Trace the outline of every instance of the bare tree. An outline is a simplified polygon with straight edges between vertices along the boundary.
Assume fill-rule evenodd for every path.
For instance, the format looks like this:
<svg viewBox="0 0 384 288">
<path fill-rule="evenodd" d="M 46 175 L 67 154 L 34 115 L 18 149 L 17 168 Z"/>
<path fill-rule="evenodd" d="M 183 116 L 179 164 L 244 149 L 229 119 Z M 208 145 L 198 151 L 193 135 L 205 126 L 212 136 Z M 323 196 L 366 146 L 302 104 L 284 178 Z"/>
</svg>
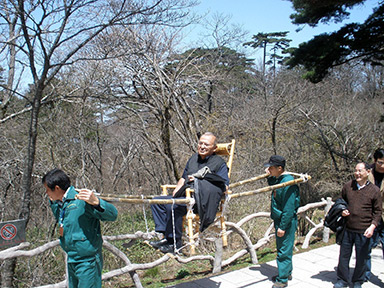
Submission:
<svg viewBox="0 0 384 288">
<path fill-rule="evenodd" d="M 7 34 L 13 38 L 7 39 L 2 38 L 0 44 L 4 55 L 9 50 L 5 49 L 10 46 L 9 51 L 16 51 L 17 54 L 11 52 L 10 57 L 16 57 L 16 61 L 21 64 L 18 72 L 22 72 L 25 67 L 29 68 L 32 87 L 28 100 L 30 107 L 30 113 L 29 136 L 22 177 L 21 192 L 22 193 L 18 218 L 28 220 L 30 212 L 32 175 L 35 159 L 38 130 L 38 122 L 41 106 L 44 102 L 55 95 L 44 95 L 46 88 L 53 80 L 62 68 L 82 60 L 76 55 L 88 46 L 97 36 L 106 31 L 111 27 L 121 25 L 136 25 L 159 24 L 180 25 L 186 15 L 184 8 L 188 6 L 190 1 L 118 1 L 68 1 L 52 0 L 43 2 L 7 1 L 1 1 L 1 17 L 7 20 L 5 29 L 9 29 Z M 14 76 L 10 70 L 8 87 L 9 93 L 14 93 L 12 82 Z M 9 288 L 12 277 L 2 277 L 3 286 Z M 10 69 L 15 69 L 14 65 L 10 65 Z M 15 31 L 20 31 L 16 36 Z"/>
<path fill-rule="evenodd" d="M 134 122 L 136 132 L 148 146 L 149 153 L 155 153 L 163 159 L 166 169 L 162 170 L 169 174 L 166 180 L 174 181 L 180 177 L 179 166 L 171 141 L 180 141 L 179 145 L 185 145 L 193 150 L 199 132 L 197 115 L 191 107 L 191 99 L 190 94 L 195 83 L 191 78 L 187 79 L 181 74 L 191 62 L 184 60 L 177 60 L 172 56 L 177 38 L 177 33 L 158 28 L 148 29 L 130 29 L 124 32 L 115 31 L 114 41 L 105 43 L 109 46 L 113 45 L 116 57 L 112 60 L 105 63 L 104 67 L 99 67 L 99 72 L 109 79 L 108 83 L 101 80 L 95 83 L 95 91 L 104 91 L 103 96 L 108 95 L 108 107 L 114 113 L 110 115 L 115 121 L 120 118 L 130 119 L 130 127 Z M 152 174 L 154 179 L 158 179 L 162 173 L 158 175 Z M 98 51 L 103 50 L 101 42 Z M 111 69 L 116 73 L 110 73 Z"/>
</svg>

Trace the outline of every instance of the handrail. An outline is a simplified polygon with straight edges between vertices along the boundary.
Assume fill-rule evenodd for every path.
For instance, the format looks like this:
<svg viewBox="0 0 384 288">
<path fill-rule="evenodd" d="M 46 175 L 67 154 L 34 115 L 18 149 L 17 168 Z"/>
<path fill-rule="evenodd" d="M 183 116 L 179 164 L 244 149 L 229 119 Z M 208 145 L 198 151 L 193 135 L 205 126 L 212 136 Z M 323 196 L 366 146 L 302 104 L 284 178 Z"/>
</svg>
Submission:
<svg viewBox="0 0 384 288">
<path fill-rule="evenodd" d="M 237 252 L 227 259 L 223 259 L 220 263 L 216 263 L 215 259 L 221 257 L 214 257 L 210 255 L 197 255 L 187 258 L 176 255 L 167 254 L 156 260 L 149 263 L 137 264 L 131 263 L 127 264 L 127 255 L 111 244 L 110 241 L 132 239 L 150 239 L 156 233 L 146 233 L 138 231 L 134 234 L 127 234 L 112 236 L 103 236 L 104 241 L 103 245 L 107 250 L 111 250 L 117 257 L 124 257 L 125 266 L 103 274 L 103 280 L 105 280 L 128 273 L 132 276 L 138 277 L 136 271 L 149 269 L 157 266 L 173 258 L 180 263 L 187 263 L 193 261 L 209 260 L 217 271 L 223 267 L 229 265 L 241 257 L 268 244 L 275 235 L 270 231 L 272 227 L 269 227 L 264 237 L 260 239 L 254 244 L 248 243 L 246 248 Z M 29 257 L 36 256 L 59 245 L 59 241 L 55 240 L 29 251 L 24 249 L 29 246 L 29 242 L 22 243 L 17 246 L 0 251 L 0 260 L 4 260 L 19 257 Z M 242 236 L 245 232 L 241 227 L 246 223 L 254 219 L 262 217 L 269 217 L 269 212 L 259 212 L 254 214 L 248 215 L 236 223 L 227 222 L 229 232 L 241 233 Z M 330 207 L 333 203 L 329 197 L 327 200 L 322 199 L 321 202 L 310 203 L 299 208 L 298 215 L 308 222 L 304 215 L 306 211 L 323 207 Z M 323 218 L 318 225 L 309 220 L 310 225 L 316 224 L 308 233 L 303 244 L 303 248 L 310 243 L 309 239 L 313 234 L 315 230 L 323 228 Z M 40 288 L 47 287 L 66 287 L 66 280 L 62 282 L 45 286 L 40 286 Z M 142 287 L 136 278 L 135 282 L 136 287 Z M 325 228 L 323 233 L 329 233 L 329 229 Z M 252 262 L 258 262 L 256 257 Z"/>
<path fill-rule="evenodd" d="M 215 263 L 215 257 L 208 255 L 198 255 L 186 258 L 176 255 L 167 254 L 156 260 L 150 263 L 136 264 L 131 263 L 127 265 L 127 259 L 125 253 L 121 251 L 110 243 L 109 241 L 131 239 L 148 239 L 148 233 L 138 231 L 134 234 L 128 234 L 113 236 L 103 236 L 104 241 L 103 246 L 108 250 L 114 250 L 114 254 L 118 257 L 123 257 L 117 254 L 123 253 L 126 265 L 125 266 L 103 274 L 103 280 L 105 280 L 128 273 L 132 276 L 138 277 L 136 271 L 139 270 L 146 270 L 157 266 L 173 258 L 180 263 L 188 263 L 192 261 L 204 261 L 209 260 L 213 265 L 216 272 L 225 266 L 227 266 L 248 253 L 250 253 L 250 249 L 256 250 L 268 244 L 275 235 L 270 233 L 270 228 L 268 228 L 264 238 L 259 239 L 256 244 L 252 244 L 251 247 L 238 251 L 227 259 L 223 259 L 220 263 Z M 19 257 L 32 257 L 40 254 L 59 245 L 59 240 L 54 240 L 32 250 L 27 251 L 22 249 L 28 247 L 29 243 L 22 243 L 17 246 L 0 251 L 0 260 L 9 259 Z M 269 212 L 259 212 L 254 214 L 248 215 L 238 222 L 234 223 L 227 222 L 230 231 L 242 231 L 241 226 L 250 221 L 262 217 L 269 217 Z M 321 202 L 311 203 L 299 208 L 298 215 L 302 218 L 306 211 L 317 208 L 328 207 L 333 203 L 329 197 L 326 201 L 323 198 Z M 312 228 L 305 238 L 303 246 L 310 243 L 309 239 L 316 229 L 324 228 L 323 220 L 313 228 Z M 66 280 L 59 283 L 39 287 L 37 288 L 50 287 L 66 287 Z M 136 278 L 134 282 L 136 287 L 142 287 Z M 323 233 L 329 233 L 329 229 L 325 228 Z M 257 262 L 257 258 L 252 261 Z"/>
</svg>

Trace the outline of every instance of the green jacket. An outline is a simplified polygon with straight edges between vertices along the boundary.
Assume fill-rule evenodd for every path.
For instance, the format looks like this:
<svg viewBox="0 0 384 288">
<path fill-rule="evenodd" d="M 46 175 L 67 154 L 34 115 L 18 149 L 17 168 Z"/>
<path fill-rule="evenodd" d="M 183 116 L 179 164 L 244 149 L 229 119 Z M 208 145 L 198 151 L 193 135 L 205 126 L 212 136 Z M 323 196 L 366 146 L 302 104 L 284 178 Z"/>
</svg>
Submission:
<svg viewBox="0 0 384 288">
<path fill-rule="evenodd" d="M 297 219 L 297 214 L 296 214 L 300 204 L 300 196 L 299 187 L 296 185 L 289 186 L 273 190 L 271 197 L 271 217 L 274 221 L 276 226 L 285 232 L 289 227 L 293 219 Z M 289 174 L 281 174 L 278 178 L 274 177 L 268 177 L 268 185 L 274 185 L 279 184 L 293 180 L 294 180 L 293 176 Z"/>
<path fill-rule="evenodd" d="M 95 207 L 82 200 L 76 200 L 75 196 L 77 193 L 72 185 L 71 186 L 64 201 L 50 201 L 53 213 L 59 225 L 63 227 L 63 236 L 60 236 L 60 244 L 63 249 L 68 255 L 68 262 L 83 262 L 92 259 L 97 253 L 101 253 L 102 247 L 102 238 L 100 226 L 100 220 L 105 221 L 114 221 L 117 217 L 117 209 L 111 204 L 101 199 L 99 207 Z"/>
</svg>

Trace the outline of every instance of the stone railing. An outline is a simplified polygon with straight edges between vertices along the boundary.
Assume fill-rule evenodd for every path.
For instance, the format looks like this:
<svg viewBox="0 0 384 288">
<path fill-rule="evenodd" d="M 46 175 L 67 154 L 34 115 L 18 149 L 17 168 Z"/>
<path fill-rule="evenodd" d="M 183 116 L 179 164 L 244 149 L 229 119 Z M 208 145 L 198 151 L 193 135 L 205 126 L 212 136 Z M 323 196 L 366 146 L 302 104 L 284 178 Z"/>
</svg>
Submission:
<svg viewBox="0 0 384 288">
<path fill-rule="evenodd" d="M 113 236 L 103 236 L 103 247 L 108 250 L 123 261 L 124 265 L 117 269 L 107 272 L 102 275 L 102 279 L 105 280 L 125 274 L 129 274 L 136 287 L 143 287 L 139 277 L 137 271 L 150 269 L 168 261 L 168 260 L 173 259 L 181 263 L 188 263 L 194 261 L 208 260 L 211 264 L 213 273 L 219 272 L 224 267 L 232 263 L 239 258 L 249 253 L 252 263 L 257 265 L 258 261 L 256 251 L 270 242 L 274 236 L 273 229 L 273 222 L 266 230 L 263 238 L 259 239 L 256 243 L 252 243 L 250 238 L 242 227 L 245 223 L 258 218 L 270 218 L 270 212 L 258 212 L 244 217 L 238 223 L 226 222 L 227 229 L 226 233 L 230 234 L 235 233 L 239 234 L 244 242 L 244 249 L 236 252 L 227 259 L 223 259 L 223 246 L 221 237 L 215 237 L 209 240 L 215 242 L 216 250 L 215 255 L 195 255 L 188 257 L 179 255 L 167 254 L 152 262 L 140 264 L 132 263 L 125 253 L 111 243 L 111 242 L 119 240 L 137 239 L 148 240 L 156 236 L 155 232 L 144 233 L 139 231 L 134 234 L 128 234 Z M 329 229 L 323 226 L 323 218 L 319 223 L 315 223 L 307 216 L 307 212 L 314 209 L 324 209 L 324 216 L 333 203 L 329 197 L 327 200 L 323 199 L 319 202 L 308 204 L 299 208 L 298 213 L 298 217 L 305 220 L 312 227 L 306 235 L 301 248 L 309 248 L 310 239 L 317 230 L 323 229 L 323 241 L 328 243 L 329 235 Z M 30 244 L 26 242 L 0 252 L 0 260 L 21 257 L 32 257 L 40 254 L 59 245 L 58 239 L 31 250 L 25 250 Z M 66 287 L 66 280 L 58 283 L 43 286 L 39 286 L 40 288 L 57 287 Z"/>
</svg>

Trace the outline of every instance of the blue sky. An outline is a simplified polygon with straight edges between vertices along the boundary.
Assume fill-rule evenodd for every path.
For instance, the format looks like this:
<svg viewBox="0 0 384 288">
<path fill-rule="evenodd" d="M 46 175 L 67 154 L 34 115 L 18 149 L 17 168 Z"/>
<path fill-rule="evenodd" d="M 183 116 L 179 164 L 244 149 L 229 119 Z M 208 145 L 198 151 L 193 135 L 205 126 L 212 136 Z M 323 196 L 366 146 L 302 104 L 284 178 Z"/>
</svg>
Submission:
<svg viewBox="0 0 384 288">
<path fill-rule="evenodd" d="M 321 24 L 316 28 L 312 28 L 307 25 L 299 32 L 294 31 L 300 27 L 291 23 L 290 14 L 294 13 L 291 2 L 286 0 L 200 0 L 201 4 L 197 6 L 194 10 L 201 14 L 206 12 L 210 14 L 218 13 L 231 16 L 231 23 L 241 25 L 245 30 L 249 32 L 249 40 L 251 40 L 251 36 L 261 32 L 267 33 L 271 32 L 290 31 L 286 38 L 292 39 L 290 47 L 296 47 L 302 42 L 310 40 L 314 36 L 326 32 L 331 32 L 336 30 L 347 23 L 352 22 L 363 22 L 372 12 L 372 8 L 377 6 L 378 0 L 368 0 L 361 6 L 359 6 L 351 11 L 351 15 L 349 20 L 345 21 L 341 24 Z M 199 33 L 197 30 L 192 33 Z"/>
</svg>

